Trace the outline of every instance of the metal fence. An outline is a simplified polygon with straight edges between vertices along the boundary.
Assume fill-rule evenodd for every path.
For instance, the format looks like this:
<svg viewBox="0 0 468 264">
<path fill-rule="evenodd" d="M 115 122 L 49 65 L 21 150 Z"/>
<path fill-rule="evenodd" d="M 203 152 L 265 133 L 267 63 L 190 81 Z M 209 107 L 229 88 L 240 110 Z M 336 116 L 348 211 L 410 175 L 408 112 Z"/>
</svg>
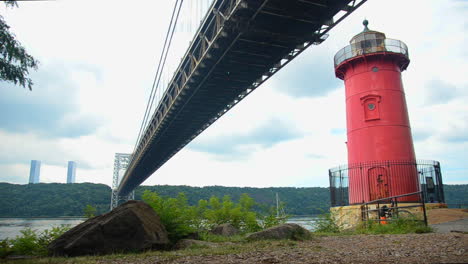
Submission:
<svg viewBox="0 0 468 264">
<path fill-rule="evenodd" d="M 422 191 L 425 203 L 445 203 L 442 178 L 441 174 L 440 163 L 437 161 L 419 160 L 421 161 L 383 161 L 362 163 L 340 166 L 329 170 L 331 207 L 350 205 L 349 194 L 350 190 L 349 183 L 349 175 L 355 176 L 360 175 L 361 180 L 370 180 L 363 175 L 376 168 L 386 168 L 387 170 L 389 179 L 396 178 L 400 179 L 407 176 L 408 171 L 413 171 L 418 174 L 418 191 Z M 399 190 L 403 187 L 389 184 L 389 188 L 388 195 L 380 198 L 394 196 L 395 193 L 402 194 L 410 193 L 410 191 Z M 361 188 L 372 188 L 372 184 L 368 182 L 362 182 Z M 363 190 L 363 192 L 370 192 L 370 190 Z M 376 200 L 370 198 L 366 201 Z M 398 187 L 398 191 L 394 190 Z"/>
<path fill-rule="evenodd" d="M 427 227 L 427 217 L 424 199 L 424 195 L 422 191 L 411 193 L 376 200 L 365 203 L 361 206 L 362 221 L 366 224 L 366 221 L 375 221 L 381 224 L 386 224 L 389 222 L 397 220 L 401 217 L 412 221 L 422 221 Z M 399 200 L 403 199 L 412 196 L 417 196 L 417 202 L 409 205 L 399 205 Z"/>
<path fill-rule="evenodd" d="M 384 38 L 386 39 L 378 39 L 372 39 L 360 41 L 347 46 L 338 51 L 334 58 L 334 63 L 335 67 L 347 60 L 364 54 L 381 53 L 385 52 L 401 54 L 407 58 L 409 58 L 408 48 L 406 44 L 399 40 Z"/>
</svg>

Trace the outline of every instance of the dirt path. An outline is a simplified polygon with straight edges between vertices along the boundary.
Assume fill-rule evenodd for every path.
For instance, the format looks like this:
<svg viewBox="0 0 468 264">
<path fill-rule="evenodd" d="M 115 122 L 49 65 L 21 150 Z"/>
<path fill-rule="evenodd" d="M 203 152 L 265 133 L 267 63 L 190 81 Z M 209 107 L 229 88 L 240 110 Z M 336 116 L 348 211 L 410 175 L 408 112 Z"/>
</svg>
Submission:
<svg viewBox="0 0 468 264">
<path fill-rule="evenodd" d="M 427 211 L 428 221 L 429 225 L 436 224 L 437 224 L 459 220 L 466 218 L 468 218 L 468 209 L 456 209 L 441 208 L 437 209 L 432 209 Z"/>
<path fill-rule="evenodd" d="M 137 259 L 117 259 L 99 262 L 119 264 L 128 263 L 158 263 L 173 264 L 177 263 L 196 264 L 241 263 L 283 263 L 288 264 L 311 263 L 423 263 L 468 263 L 468 235 L 452 233 L 448 234 L 440 234 L 432 233 L 427 234 L 387 235 L 363 235 L 319 237 L 310 241 L 296 242 L 269 242 L 261 246 L 253 244 L 249 245 L 249 249 L 238 253 L 220 254 L 204 254 L 184 255 L 179 257 L 167 259 L 160 256 L 149 256 Z"/>
</svg>

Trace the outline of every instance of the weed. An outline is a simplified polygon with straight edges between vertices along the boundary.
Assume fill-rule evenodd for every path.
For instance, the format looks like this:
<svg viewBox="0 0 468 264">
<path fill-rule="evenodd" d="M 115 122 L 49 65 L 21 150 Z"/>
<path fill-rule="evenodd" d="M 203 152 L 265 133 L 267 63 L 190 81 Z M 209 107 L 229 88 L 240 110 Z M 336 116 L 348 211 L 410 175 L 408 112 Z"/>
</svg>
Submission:
<svg viewBox="0 0 468 264">
<path fill-rule="evenodd" d="M 20 255 L 39 256 L 43 256 L 47 255 L 48 251 L 47 247 L 50 243 L 61 235 L 68 230 L 69 230 L 69 226 L 56 226 L 49 230 L 45 230 L 39 234 L 38 232 L 29 228 L 20 231 L 21 235 L 13 239 L 5 239 L 0 242 L 0 258 L 4 258 L 10 255 Z"/>
<path fill-rule="evenodd" d="M 212 234 L 208 232 L 201 232 L 200 235 L 201 240 L 211 242 L 244 242 L 246 241 L 244 236 L 241 235 L 225 236 L 218 235 Z"/>
<path fill-rule="evenodd" d="M 334 216 L 330 213 L 326 213 L 319 215 L 315 223 L 316 223 L 316 227 L 315 232 L 320 233 L 339 233 L 340 229 L 335 220 Z"/>
<path fill-rule="evenodd" d="M 361 234 L 394 234 L 423 233 L 427 233 L 432 232 L 432 228 L 426 225 L 421 221 L 419 221 L 412 217 L 406 218 L 399 218 L 392 221 L 387 224 L 381 224 L 373 221 L 369 221 L 364 223 L 356 229 L 356 233 Z"/>
</svg>

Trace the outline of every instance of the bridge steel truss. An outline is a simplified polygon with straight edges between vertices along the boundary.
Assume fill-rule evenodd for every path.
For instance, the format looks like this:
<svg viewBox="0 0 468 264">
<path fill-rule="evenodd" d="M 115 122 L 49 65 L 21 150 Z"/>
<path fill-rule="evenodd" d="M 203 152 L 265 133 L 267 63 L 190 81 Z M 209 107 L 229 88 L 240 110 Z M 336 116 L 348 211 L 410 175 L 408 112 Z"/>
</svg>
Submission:
<svg viewBox="0 0 468 264">
<path fill-rule="evenodd" d="M 311 45 L 318 45 L 327 38 L 327 32 L 360 6 L 368 0 L 215 0 L 209 10 L 177 69 L 136 148 L 131 161 L 118 190 L 119 195 L 126 195 L 146 179 L 181 149 L 259 86 Z"/>
<path fill-rule="evenodd" d="M 112 210 L 118 206 L 120 201 L 124 201 L 133 200 L 134 198 L 134 191 L 131 192 L 125 195 L 121 196 L 118 194 L 119 178 L 120 172 L 127 169 L 131 159 L 131 154 L 120 153 L 116 153 L 115 156 L 114 163 L 113 180 L 112 184 L 111 201 L 110 210 Z"/>
</svg>

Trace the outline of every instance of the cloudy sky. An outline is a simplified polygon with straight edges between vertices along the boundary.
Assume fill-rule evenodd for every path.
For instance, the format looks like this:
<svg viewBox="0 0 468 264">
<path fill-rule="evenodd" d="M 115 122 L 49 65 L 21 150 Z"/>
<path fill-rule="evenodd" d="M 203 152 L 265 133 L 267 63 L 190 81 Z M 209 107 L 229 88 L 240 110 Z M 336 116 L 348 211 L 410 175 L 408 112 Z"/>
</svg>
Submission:
<svg viewBox="0 0 468 264">
<path fill-rule="evenodd" d="M 330 32 L 330 36 L 321 46 L 313 46 L 259 88 L 176 155 L 143 184 L 253 186 L 328 186 L 328 168 L 346 163 L 346 138 L 344 92 L 343 82 L 334 77 L 333 55 L 347 44 L 350 38 L 362 30 L 362 20 L 367 17 L 371 29 L 385 32 L 387 37 L 402 40 L 409 46 L 411 63 L 403 75 L 417 158 L 441 161 L 444 183 L 468 183 L 468 48 L 468 1 L 456 0 L 370 0 Z M 114 154 L 132 152 L 150 91 L 167 24 L 174 0 L 141 0 L 135 4 L 121 0 L 60 0 L 44 2 L 20 2 L 19 8 L 11 9 L 0 5 L 0 12 L 19 40 L 40 63 L 39 69 L 30 75 L 35 84 L 32 91 L 0 81 L 0 182 L 25 184 L 28 180 L 30 160 L 42 160 L 41 182 L 66 182 L 66 161 L 73 160 L 78 163 L 77 181 L 111 184 Z M 182 36 L 189 34 L 193 29 L 186 13 L 177 32 Z M 192 13 L 193 20 L 200 20 L 201 11 Z M 184 49 L 183 41 L 178 41 L 178 49 Z M 172 57 L 174 66 L 179 58 Z"/>
</svg>

